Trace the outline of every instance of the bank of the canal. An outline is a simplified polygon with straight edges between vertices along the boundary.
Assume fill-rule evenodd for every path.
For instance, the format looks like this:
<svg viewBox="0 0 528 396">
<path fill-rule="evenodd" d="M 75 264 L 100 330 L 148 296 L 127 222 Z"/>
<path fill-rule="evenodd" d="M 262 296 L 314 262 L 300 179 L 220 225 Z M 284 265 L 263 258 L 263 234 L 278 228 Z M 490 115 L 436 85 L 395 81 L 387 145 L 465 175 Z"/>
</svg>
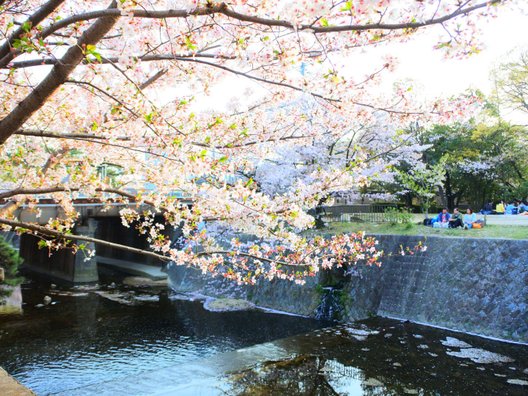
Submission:
<svg viewBox="0 0 528 396">
<path fill-rule="evenodd" d="M 520 240 L 507 239 L 446 237 L 428 237 L 408 235 L 374 235 L 379 242 L 378 249 L 385 251 L 380 267 L 375 266 L 367 267 L 359 265 L 352 273 L 337 270 L 322 271 L 315 277 L 307 279 L 306 285 L 301 286 L 285 280 L 259 280 L 257 287 L 235 285 L 229 281 L 205 275 L 195 269 L 172 265 L 167 266 L 172 290 L 183 292 L 197 292 L 213 296 L 233 296 L 246 299 L 260 306 L 315 317 L 330 317 L 346 322 L 368 318 L 374 315 L 411 321 L 528 344 L 528 239 Z M 421 244 L 427 248 L 413 254 L 405 253 L 408 247 L 412 250 Z"/>
<path fill-rule="evenodd" d="M 34 396 L 34 393 L 14 379 L 4 370 L 0 367 L 0 391 L 3 396 Z"/>
</svg>

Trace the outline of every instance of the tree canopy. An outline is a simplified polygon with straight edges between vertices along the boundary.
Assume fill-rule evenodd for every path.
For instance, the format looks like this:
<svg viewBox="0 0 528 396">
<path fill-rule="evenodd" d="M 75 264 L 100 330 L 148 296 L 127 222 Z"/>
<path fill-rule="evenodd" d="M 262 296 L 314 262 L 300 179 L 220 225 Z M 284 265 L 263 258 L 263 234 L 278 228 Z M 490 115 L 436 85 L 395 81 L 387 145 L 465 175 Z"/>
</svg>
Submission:
<svg viewBox="0 0 528 396">
<path fill-rule="evenodd" d="M 396 67 L 393 55 L 362 61 L 366 47 L 387 47 L 395 43 L 411 44 L 413 36 L 432 29 L 437 35 L 433 45 L 448 56 L 462 57 L 480 50 L 479 27 L 504 7 L 517 3 L 512 0 L 431 0 L 323 1 L 235 0 L 223 2 L 196 0 L 167 1 L 115 0 L 106 2 L 93 0 L 0 0 L 0 197 L 9 201 L 0 211 L 0 224 L 55 238 L 56 248 L 76 236 L 70 233 L 77 217 L 73 202 L 79 196 L 97 198 L 103 202 L 135 200 L 149 204 L 153 210 L 144 214 L 130 208 L 121 210 L 122 220 L 148 235 L 153 249 L 161 256 L 181 264 L 191 264 L 238 281 L 253 283 L 259 275 L 299 280 L 326 267 L 365 260 L 375 263 L 377 256 L 371 242 L 358 236 L 309 241 L 296 232 L 314 224 L 307 210 L 333 191 L 354 190 L 388 170 L 395 156 L 405 157 L 415 150 L 415 138 L 399 134 L 401 127 L 419 119 L 424 123 L 456 118 L 474 99 L 415 101 L 411 90 L 404 84 L 396 85 L 394 92 L 381 91 L 378 83 Z M 266 190 L 266 178 L 258 179 L 258 169 L 280 155 L 301 151 L 313 147 L 289 180 L 277 191 Z M 17 206 L 35 204 L 40 196 L 53 197 L 66 215 L 41 225 L 21 223 L 13 217 Z M 203 219 L 220 220 L 236 230 L 267 239 L 265 243 L 245 245 L 234 239 L 230 247 L 221 249 L 211 234 L 197 229 Z M 154 213 L 162 213 L 168 225 L 181 226 L 190 246 L 201 245 L 201 249 L 175 249 L 154 220 Z M 101 178 L 101 171 L 108 163 L 119 170 Z M 180 201 L 181 194 L 193 198 L 192 210 Z M 355 134 L 360 129 L 377 127 L 375 134 Z M 354 73 L 359 66 L 368 67 L 368 72 Z"/>
<path fill-rule="evenodd" d="M 521 126 L 512 125 L 499 119 L 492 119 L 486 123 L 474 121 L 461 124 L 457 123 L 449 125 L 437 125 L 421 132 L 422 143 L 430 147 L 423 152 L 423 161 L 430 166 L 442 163 L 442 167 L 445 171 L 445 176 L 437 191 L 442 205 L 451 209 L 463 203 L 477 209 L 482 208 L 486 202 L 497 202 L 502 200 L 522 199 L 526 198 L 525 185 L 528 175 L 526 129 Z"/>
</svg>

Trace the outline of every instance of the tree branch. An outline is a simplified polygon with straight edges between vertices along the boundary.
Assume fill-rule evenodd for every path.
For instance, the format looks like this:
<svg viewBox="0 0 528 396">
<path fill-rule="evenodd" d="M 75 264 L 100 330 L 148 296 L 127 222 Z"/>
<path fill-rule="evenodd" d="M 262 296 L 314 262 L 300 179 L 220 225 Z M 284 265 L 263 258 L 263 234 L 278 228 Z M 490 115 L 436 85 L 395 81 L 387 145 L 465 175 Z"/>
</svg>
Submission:
<svg viewBox="0 0 528 396">
<path fill-rule="evenodd" d="M 3 145 L 7 139 L 21 127 L 48 99 L 55 91 L 59 87 L 65 82 L 76 67 L 84 58 L 83 48 L 91 44 L 95 44 L 110 31 L 117 21 L 117 17 L 104 17 L 99 19 L 83 33 L 75 46 L 70 47 L 61 59 L 61 63 L 54 66 L 50 72 L 26 98 L 19 103 L 4 119 L 0 120 L 0 145 Z M 117 0 L 113 0 L 109 9 L 115 9 Z"/>
<path fill-rule="evenodd" d="M 76 140 L 107 146 L 115 147 L 144 154 L 147 154 L 176 162 L 182 163 L 181 158 L 172 157 L 149 150 L 141 149 L 136 147 L 132 147 L 121 144 L 114 143 L 106 137 L 91 134 L 75 133 L 69 133 L 49 132 L 41 130 L 18 130 L 14 135 L 33 136 L 58 139 L 69 139 Z M 115 140 L 124 141 L 129 141 L 130 139 L 126 137 L 119 137 Z M 209 146 L 202 144 L 196 144 L 203 147 L 209 147 Z"/>
<path fill-rule="evenodd" d="M 144 250 L 99 239 L 82 235 L 68 234 L 46 228 L 46 227 L 31 223 L 21 222 L 0 218 L 0 224 L 7 225 L 22 231 L 27 230 L 34 232 L 40 235 L 73 241 L 80 241 L 91 242 L 100 245 L 118 249 L 143 255 L 148 257 L 152 257 L 165 262 L 171 261 L 170 257 L 165 256 L 157 253 Z"/>
<path fill-rule="evenodd" d="M 191 53 L 187 54 L 178 55 L 168 54 L 157 54 L 134 57 L 138 60 L 143 62 L 158 61 L 183 60 L 189 58 L 201 58 L 218 59 L 233 60 L 237 57 L 211 54 L 206 54 Z M 54 58 L 43 58 L 41 59 L 31 59 L 23 61 L 14 62 L 3 67 L 7 69 L 18 69 L 38 66 L 63 64 L 63 60 Z M 84 65 L 93 64 L 115 64 L 119 63 L 119 57 L 102 57 L 101 61 L 85 59 L 80 63 Z"/>
<path fill-rule="evenodd" d="M 59 192 L 76 192 L 81 189 L 77 187 L 72 188 L 68 188 L 63 186 L 54 186 L 52 187 L 44 188 L 28 189 L 20 188 L 5 192 L 0 194 L 0 199 L 4 199 L 13 197 L 19 195 L 28 195 L 47 194 Z M 111 193 L 119 195 L 133 200 L 137 199 L 136 195 L 118 189 L 112 188 L 97 188 L 95 192 Z M 142 201 L 147 204 L 154 207 L 156 206 L 152 201 L 144 200 Z"/>
<path fill-rule="evenodd" d="M 28 24 L 31 29 L 44 20 L 48 16 L 56 10 L 65 0 L 50 0 L 29 17 L 24 24 L 20 25 L 0 47 L 0 68 L 8 64 L 14 57 L 14 53 L 11 52 L 14 42 L 22 36 L 26 31 Z"/>
<path fill-rule="evenodd" d="M 309 91 L 297 86 L 283 82 L 275 81 L 252 75 L 251 74 L 233 69 L 224 65 L 199 59 L 191 58 L 182 58 L 177 60 L 197 63 L 218 68 L 233 74 L 257 81 L 272 85 L 283 87 L 297 91 L 306 93 L 314 97 L 333 103 L 341 103 L 342 99 L 336 98 L 328 97 L 321 94 Z M 413 111 L 406 111 L 394 110 L 390 108 L 385 108 L 374 106 L 370 104 L 356 101 L 351 102 L 357 106 L 369 108 L 376 111 L 380 111 L 392 114 L 409 115 L 423 115 L 425 112 Z"/>
<path fill-rule="evenodd" d="M 272 19 L 239 13 L 229 8 L 227 4 L 223 3 L 213 3 L 205 7 L 198 7 L 190 11 L 184 10 L 157 10 L 159 11 L 140 9 L 127 11 L 127 15 L 137 18 L 170 19 L 171 18 L 187 18 L 191 16 L 204 16 L 218 14 L 222 14 L 230 18 L 245 22 L 272 27 L 280 27 L 300 31 L 309 31 L 315 33 L 325 33 L 355 31 L 384 30 L 393 30 L 416 29 L 431 25 L 440 24 L 454 18 L 471 13 L 479 9 L 504 2 L 504 0 L 491 0 L 470 7 L 460 8 L 450 13 L 437 18 L 434 17 L 421 22 L 413 22 L 386 24 L 382 22 L 358 25 L 316 26 L 312 24 L 302 24 L 298 26 L 291 22 L 278 19 Z M 75 15 L 64 19 L 43 30 L 41 37 L 45 37 L 54 32 L 75 23 L 108 16 L 117 17 L 122 15 L 120 10 L 116 9 L 106 9 Z"/>
<path fill-rule="evenodd" d="M 104 140 L 108 138 L 104 136 L 99 136 L 94 134 L 88 133 L 70 133 L 50 132 L 43 130 L 22 129 L 13 133 L 16 135 L 30 136 L 51 138 L 66 139 L 99 139 Z M 128 140 L 128 138 L 119 138 L 116 140 Z"/>
</svg>

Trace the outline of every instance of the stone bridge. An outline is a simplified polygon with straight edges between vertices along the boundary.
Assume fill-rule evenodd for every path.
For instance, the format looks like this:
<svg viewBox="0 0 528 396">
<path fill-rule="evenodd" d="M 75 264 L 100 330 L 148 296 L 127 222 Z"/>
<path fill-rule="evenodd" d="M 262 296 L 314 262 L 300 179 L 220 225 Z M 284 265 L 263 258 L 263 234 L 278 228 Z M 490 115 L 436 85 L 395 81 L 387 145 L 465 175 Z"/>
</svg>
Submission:
<svg viewBox="0 0 528 396">
<path fill-rule="evenodd" d="M 73 252 L 67 249 L 51 252 L 38 246 L 40 238 L 33 235 L 23 234 L 20 239 L 19 244 L 20 253 L 24 260 L 23 269 L 29 272 L 36 273 L 51 279 L 75 284 L 84 283 L 95 283 L 99 280 L 98 270 L 101 266 L 126 273 L 157 279 L 166 279 L 166 274 L 161 271 L 163 262 L 155 259 L 135 253 L 90 243 L 85 244 L 88 250 L 95 250 L 96 254 L 92 257 L 88 257 L 84 251 Z M 152 209 L 149 205 L 132 203 L 127 204 L 117 203 L 106 204 L 84 200 L 79 200 L 74 203 L 74 207 L 79 214 L 79 219 L 73 233 L 142 249 L 148 249 L 148 242 L 145 236 L 138 234 L 135 229 L 123 227 L 118 212 L 127 206 L 142 210 Z M 36 207 L 41 211 L 38 218 L 35 209 L 23 206 L 17 210 L 17 216 L 20 221 L 44 225 L 52 218 L 59 218 L 63 215 L 61 207 L 57 204 L 40 202 Z M 180 230 L 168 229 L 172 240 Z M 184 204 L 191 205 L 191 200 L 185 200 Z"/>
</svg>

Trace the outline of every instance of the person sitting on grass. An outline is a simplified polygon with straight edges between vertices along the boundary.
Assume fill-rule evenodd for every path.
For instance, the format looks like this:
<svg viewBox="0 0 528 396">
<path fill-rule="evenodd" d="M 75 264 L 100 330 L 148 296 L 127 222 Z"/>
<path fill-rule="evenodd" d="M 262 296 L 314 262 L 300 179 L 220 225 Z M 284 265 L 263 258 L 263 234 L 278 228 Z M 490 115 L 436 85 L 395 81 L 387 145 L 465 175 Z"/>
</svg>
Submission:
<svg viewBox="0 0 528 396">
<path fill-rule="evenodd" d="M 488 215 L 493 213 L 493 204 L 490 202 L 489 202 L 485 204 L 483 208 L 480 212 L 482 214 Z"/>
<path fill-rule="evenodd" d="M 477 221 L 475 212 L 474 214 L 472 210 L 473 209 L 468 208 L 465 215 L 464 216 L 463 221 L 464 225 L 464 229 L 469 229 L 473 227 L 473 223 Z"/>
<path fill-rule="evenodd" d="M 528 202 L 522 200 L 519 206 L 519 214 L 524 214 L 525 216 L 528 212 Z"/>
<path fill-rule="evenodd" d="M 496 214 L 504 214 L 505 210 L 504 201 L 500 201 L 497 205 L 495 210 Z"/>
<path fill-rule="evenodd" d="M 449 222 L 451 215 L 448 213 L 447 208 L 443 208 L 441 213 L 437 216 L 435 222 L 433 223 L 433 227 L 436 228 L 448 228 Z"/>
<path fill-rule="evenodd" d="M 449 222 L 448 224 L 449 228 L 455 228 L 462 227 L 463 225 L 463 220 L 462 215 L 459 211 L 458 208 L 455 208 L 452 216 L 450 217 Z"/>
</svg>

